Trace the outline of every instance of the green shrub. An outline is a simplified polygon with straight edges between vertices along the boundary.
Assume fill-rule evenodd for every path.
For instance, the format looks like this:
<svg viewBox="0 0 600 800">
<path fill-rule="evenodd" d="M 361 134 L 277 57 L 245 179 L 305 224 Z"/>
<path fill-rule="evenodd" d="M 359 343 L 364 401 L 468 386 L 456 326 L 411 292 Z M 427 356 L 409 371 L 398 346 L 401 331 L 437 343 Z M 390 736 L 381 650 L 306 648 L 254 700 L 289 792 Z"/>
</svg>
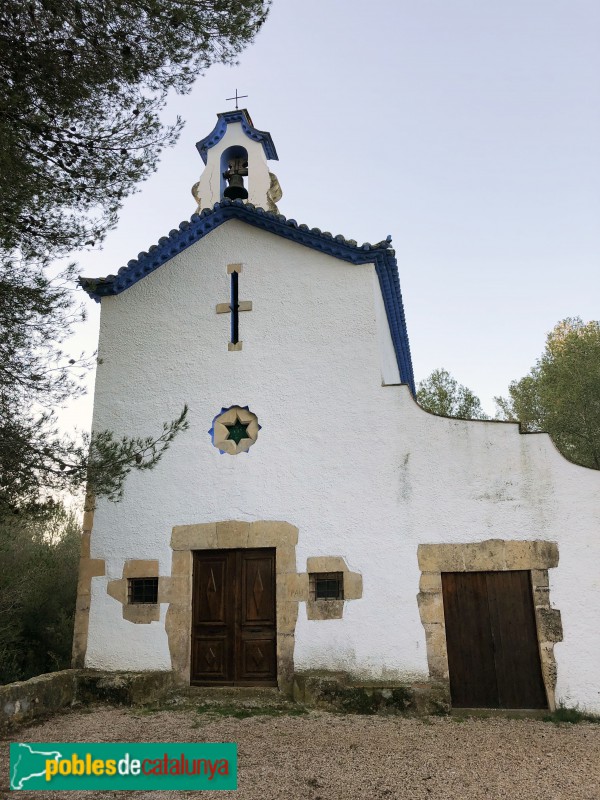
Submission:
<svg viewBox="0 0 600 800">
<path fill-rule="evenodd" d="M 0 629 L 0 683 L 6 683 L 65 668 L 70 666 L 80 544 L 80 526 L 75 516 L 61 506 L 56 506 L 51 514 L 43 519 L 23 519 L 19 516 L 4 517 L 0 522 Z"/>
</svg>

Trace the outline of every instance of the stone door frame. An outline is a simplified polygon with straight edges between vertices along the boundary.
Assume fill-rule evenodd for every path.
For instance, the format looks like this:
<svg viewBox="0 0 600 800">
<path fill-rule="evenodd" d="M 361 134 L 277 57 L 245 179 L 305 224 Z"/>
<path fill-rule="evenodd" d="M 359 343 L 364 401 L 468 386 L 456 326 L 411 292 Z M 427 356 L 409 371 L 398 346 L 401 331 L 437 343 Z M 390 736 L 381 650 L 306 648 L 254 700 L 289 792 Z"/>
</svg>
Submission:
<svg viewBox="0 0 600 800">
<path fill-rule="evenodd" d="M 549 709 L 555 711 L 556 664 L 553 645 L 563 639 L 560 611 L 550 607 L 548 570 L 558 565 L 558 548 L 555 542 L 537 540 L 527 541 L 512 541 L 493 539 L 480 542 L 460 544 L 420 544 L 417 553 L 419 567 L 421 571 L 420 591 L 417 597 L 421 621 L 425 630 L 427 654 L 430 678 L 449 684 L 449 673 L 442 588 L 441 572 L 450 572 L 528 570 L 531 575 L 532 592 L 542 673 Z"/>
<path fill-rule="evenodd" d="M 190 685 L 191 657 L 193 551 L 208 550 L 275 548 L 276 594 L 277 680 L 280 690 L 291 694 L 294 671 L 294 637 L 299 601 L 306 599 L 308 576 L 296 573 L 296 547 L 298 540 L 298 528 L 286 522 L 273 521 L 241 522 L 237 521 L 223 521 L 173 527 L 171 536 L 172 566 L 170 578 L 162 578 L 159 583 L 159 602 L 169 602 L 165 623 L 174 676 L 177 681 L 186 685 Z"/>
</svg>

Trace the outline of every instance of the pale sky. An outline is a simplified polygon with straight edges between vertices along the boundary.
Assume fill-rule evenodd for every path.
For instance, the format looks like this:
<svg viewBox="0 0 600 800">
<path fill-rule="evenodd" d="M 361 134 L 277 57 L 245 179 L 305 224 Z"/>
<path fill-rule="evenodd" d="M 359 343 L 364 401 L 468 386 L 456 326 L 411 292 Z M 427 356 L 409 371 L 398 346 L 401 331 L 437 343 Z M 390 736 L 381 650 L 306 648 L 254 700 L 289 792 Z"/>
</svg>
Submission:
<svg viewBox="0 0 600 800">
<path fill-rule="evenodd" d="M 279 211 L 301 223 L 360 241 L 378 242 L 391 233 L 396 251 L 416 380 L 443 366 L 478 395 L 489 414 L 494 412 L 493 395 L 506 394 L 509 382 L 526 374 L 542 351 L 546 333 L 564 316 L 600 319 L 600 3 L 596 0 L 355 0 L 274 0 L 273 11 L 254 44 L 241 55 L 239 67 L 214 67 L 198 79 L 190 95 L 172 98 L 164 114 L 165 122 L 180 114 L 187 124 L 176 147 L 164 153 L 158 172 L 125 204 L 118 229 L 109 235 L 102 252 L 75 254 L 84 275 L 97 277 L 115 272 L 195 212 L 190 189 L 204 167 L 194 144 L 214 128 L 217 113 L 235 107 L 224 100 L 238 90 L 257 128 L 270 131 L 281 160 L 269 163 L 284 189 Z M 96 348 L 99 305 L 88 300 L 90 317 L 73 342 L 73 350 Z M 80 427 L 89 426 L 92 393 L 71 412 Z"/>
</svg>

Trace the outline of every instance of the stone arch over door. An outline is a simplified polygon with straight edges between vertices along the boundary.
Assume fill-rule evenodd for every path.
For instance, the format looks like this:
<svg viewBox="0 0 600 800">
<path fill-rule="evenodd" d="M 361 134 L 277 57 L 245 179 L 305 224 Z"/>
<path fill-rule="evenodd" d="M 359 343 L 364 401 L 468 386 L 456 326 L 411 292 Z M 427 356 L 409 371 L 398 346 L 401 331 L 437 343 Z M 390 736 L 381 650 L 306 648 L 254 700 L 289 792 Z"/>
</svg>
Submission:
<svg viewBox="0 0 600 800">
<path fill-rule="evenodd" d="M 173 527 L 171 536 L 172 560 L 171 577 L 161 579 L 159 586 L 159 602 L 169 602 L 166 618 L 166 628 L 173 671 L 178 682 L 190 684 L 192 605 L 193 551 L 204 550 L 275 548 L 276 586 L 277 680 L 281 691 L 291 692 L 294 670 L 294 637 L 299 601 L 306 599 L 308 590 L 308 575 L 296 573 L 296 547 L 298 540 L 298 529 L 287 522 L 271 521 L 241 522 L 236 520 Z"/>
<path fill-rule="evenodd" d="M 537 635 L 543 679 L 550 711 L 555 709 L 556 665 L 554 654 L 554 644 L 563 639 L 560 611 L 550 607 L 548 569 L 558 566 L 558 548 L 556 543 L 538 540 L 527 541 L 487 540 L 482 542 L 462 544 L 423 544 L 418 546 L 418 561 L 421 572 L 418 600 L 421 621 L 425 630 L 428 664 L 431 678 L 449 683 L 449 673 L 441 574 L 445 572 L 487 572 L 517 570 L 530 571 Z"/>
</svg>

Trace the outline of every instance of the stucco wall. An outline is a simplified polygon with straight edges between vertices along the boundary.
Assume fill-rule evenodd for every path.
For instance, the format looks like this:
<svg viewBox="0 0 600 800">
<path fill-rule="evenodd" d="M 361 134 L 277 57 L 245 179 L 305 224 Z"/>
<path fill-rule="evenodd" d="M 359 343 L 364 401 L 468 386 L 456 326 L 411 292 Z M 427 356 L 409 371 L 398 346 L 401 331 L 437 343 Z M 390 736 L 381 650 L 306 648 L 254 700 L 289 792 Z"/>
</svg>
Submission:
<svg viewBox="0 0 600 800">
<path fill-rule="evenodd" d="M 517 425 L 449 420 L 429 415 L 416 406 L 406 386 L 382 386 L 381 332 L 377 329 L 373 266 L 354 266 L 231 220 L 122 294 L 103 299 L 94 425 L 128 435 L 153 433 L 163 421 L 177 416 L 185 401 L 190 407 L 190 430 L 178 438 L 155 471 L 128 477 L 125 499 L 117 505 L 99 501 L 91 541 L 91 558 L 106 558 L 106 576 L 93 578 L 87 666 L 112 669 L 168 669 L 170 661 L 162 611 L 160 622 L 136 626 L 122 619 L 122 606 L 105 592 L 108 580 L 121 578 L 125 559 L 159 559 L 161 576 L 171 574 L 170 534 L 173 526 L 222 520 L 284 520 L 298 527 L 297 570 L 304 573 L 308 556 L 342 555 L 350 570 L 363 575 L 363 598 L 347 602 L 342 620 L 308 620 L 302 602 L 296 629 L 295 668 L 331 668 L 377 678 L 402 678 L 427 675 L 425 640 L 416 599 L 419 589 L 418 544 L 506 539 L 546 539 L 559 543 L 560 567 L 550 571 L 551 602 L 562 611 L 564 641 L 556 646 L 558 669 L 557 699 L 600 711 L 597 665 L 600 661 L 598 564 L 600 559 L 600 475 L 565 462 L 546 435 L 519 435 Z M 207 432 L 216 413 L 232 404 L 249 405 L 263 428 L 249 454 L 220 455 Z M 230 316 L 215 313 L 215 304 L 229 300 L 229 262 L 243 262 L 239 300 L 252 300 L 253 311 L 240 314 L 241 352 L 228 352 Z"/>
</svg>

